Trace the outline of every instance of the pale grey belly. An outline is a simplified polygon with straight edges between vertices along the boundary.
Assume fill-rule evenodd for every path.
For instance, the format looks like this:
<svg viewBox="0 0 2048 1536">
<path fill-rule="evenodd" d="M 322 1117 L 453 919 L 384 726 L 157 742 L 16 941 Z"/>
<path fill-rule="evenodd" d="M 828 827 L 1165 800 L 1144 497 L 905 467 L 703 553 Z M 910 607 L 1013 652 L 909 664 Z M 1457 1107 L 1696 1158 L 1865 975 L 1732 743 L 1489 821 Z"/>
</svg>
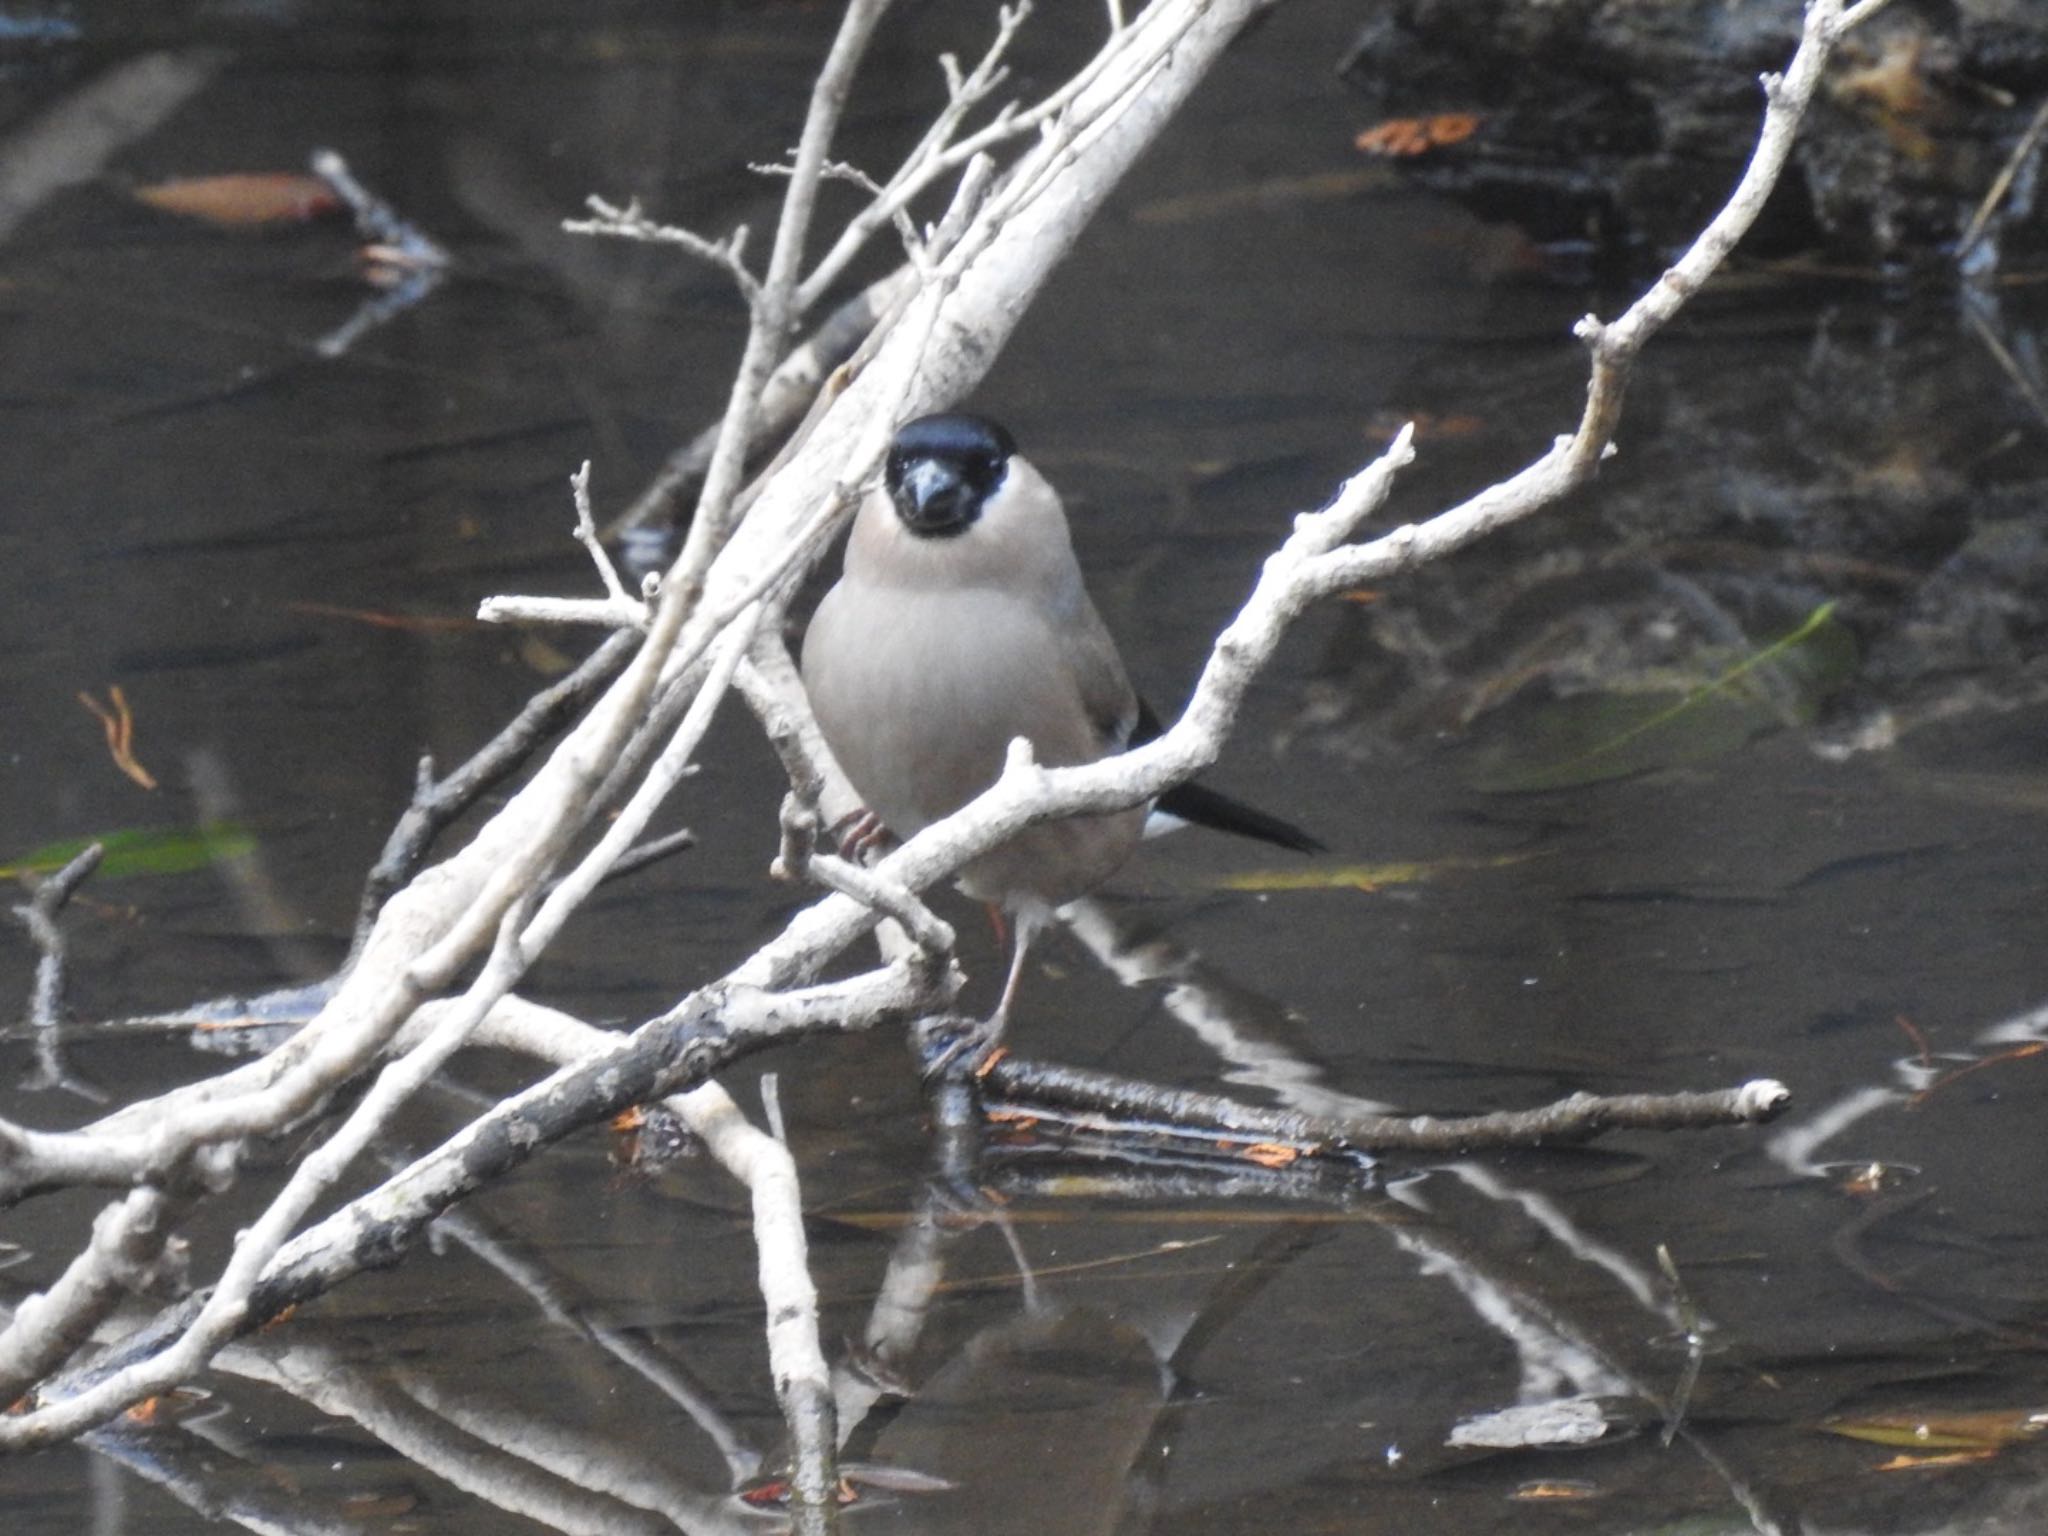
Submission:
<svg viewBox="0 0 2048 1536">
<path fill-rule="evenodd" d="M 825 738 L 866 805 L 902 838 L 957 809 L 997 779 L 1012 737 L 1027 736 L 1040 762 L 1055 766 L 1096 760 L 1102 743 L 1058 656 L 1059 637 L 1019 603 L 986 593 L 913 594 L 898 598 L 851 601 L 837 588 L 821 606 L 805 642 L 803 671 Z M 1028 896 L 1055 906 L 1092 888 L 1123 862 L 1139 838 L 1144 812 L 1134 811 L 1036 825 L 965 867 L 959 881 L 973 896 L 999 902 Z"/>
</svg>

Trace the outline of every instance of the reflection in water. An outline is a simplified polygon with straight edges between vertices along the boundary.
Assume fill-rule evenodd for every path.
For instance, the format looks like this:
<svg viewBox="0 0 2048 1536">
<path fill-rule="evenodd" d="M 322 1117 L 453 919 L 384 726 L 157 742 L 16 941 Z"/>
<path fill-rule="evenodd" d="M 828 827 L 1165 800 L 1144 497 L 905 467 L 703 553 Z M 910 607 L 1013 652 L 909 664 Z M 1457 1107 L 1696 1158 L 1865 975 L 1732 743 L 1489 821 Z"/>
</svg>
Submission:
<svg viewBox="0 0 2048 1536">
<path fill-rule="evenodd" d="M 97 178 L 115 156 L 146 137 L 214 79 L 228 60 L 217 48 L 196 47 L 173 51 L 144 53 L 112 68 L 80 90 L 66 94 L 46 113 L 10 133 L 0 145 L 0 243 L 12 236 L 24 220 L 58 194 Z"/>
<path fill-rule="evenodd" d="M 1281 1107 L 1335 1120 L 1388 1113 L 1392 1107 L 1326 1086 L 1323 1068 L 1274 1036 L 1294 1033 L 1279 1006 L 1204 966 L 1198 952 L 1156 935 L 1134 944 L 1110 907 L 1094 899 L 1082 899 L 1061 910 L 1060 920 L 1125 987 L 1144 990 L 1157 981 L 1169 983 L 1158 995 L 1167 1013 L 1189 1030 L 1197 1042 L 1228 1068 L 1224 1081 L 1268 1094 Z"/>
</svg>

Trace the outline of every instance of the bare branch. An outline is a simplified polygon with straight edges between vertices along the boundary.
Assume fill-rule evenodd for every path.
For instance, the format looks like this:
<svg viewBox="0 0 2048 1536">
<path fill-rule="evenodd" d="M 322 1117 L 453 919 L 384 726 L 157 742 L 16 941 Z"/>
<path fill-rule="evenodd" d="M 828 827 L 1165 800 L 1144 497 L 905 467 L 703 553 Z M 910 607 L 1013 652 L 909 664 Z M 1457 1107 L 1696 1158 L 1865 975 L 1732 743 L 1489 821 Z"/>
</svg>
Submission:
<svg viewBox="0 0 2048 1536">
<path fill-rule="evenodd" d="M 755 439 L 760 442 L 782 433 L 802 417 L 826 379 L 914 289 L 918 274 L 906 264 L 844 302 L 775 368 L 764 387 L 757 408 Z M 703 480 L 721 429 L 714 423 L 675 452 L 633 503 L 604 530 L 607 538 L 668 519 L 675 502 Z"/>
<path fill-rule="evenodd" d="M 434 836 L 526 761 L 545 739 L 627 663 L 639 637 L 624 633 L 612 636 L 571 673 L 534 696 L 496 737 L 444 780 L 434 780 L 431 760 L 422 759 L 412 803 L 397 822 L 365 884 L 349 961 L 361 953 L 377 913 L 391 893 L 416 870 Z"/>
<path fill-rule="evenodd" d="M 949 100 L 885 187 L 876 188 L 876 201 L 852 220 L 796 292 L 796 306 L 804 312 L 815 305 L 880 228 L 904 215 L 913 200 L 947 171 L 972 159 L 981 148 L 1026 131 L 1025 125 L 997 135 L 996 139 L 952 155 L 954 136 L 965 118 L 991 95 L 1008 75 L 1002 61 L 1031 10 L 1031 0 L 1018 0 L 1018 4 L 998 7 L 996 35 L 973 71 L 963 76 L 954 56 L 942 54 L 940 63 L 947 80 Z"/>
<path fill-rule="evenodd" d="M 502 919 L 498 946 L 462 1005 L 449 1011 L 417 1047 L 384 1070 L 351 1115 L 329 1140 L 304 1158 L 260 1218 L 241 1234 L 220 1280 L 189 1327 L 163 1352 L 112 1374 L 83 1391 L 6 1421 L 0 1428 L 0 1443 L 40 1444 L 85 1429 L 140 1398 L 169 1389 L 203 1367 L 216 1348 L 248 1326 L 250 1295 L 264 1268 L 316 1200 L 334 1184 L 392 1116 L 467 1039 L 490 1006 L 525 969 L 517 937 L 528 902 L 515 903 Z M 18 1426 L 22 1439 L 11 1440 Z"/>
<path fill-rule="evenodd" d="M 176 1275 L 182 1270 L 182 1243 L 174 1245 L 175 1223 L 197 1198 L 196 1186 L 177 1196 L 158 1186 L 145 1186 L 132 1191 L 124 1200 L 103 1208 L 93 1222 L 91 1238 L 50 1289 L 22 1300 L 0 1337 L 0 1399 L 11 1402 L 71 1356 L 119 1304 L 167 1274 Z"/>
<path fill-rule="evenodd" d="M 792 1481 L 798 1507 L 828 1510 L 836 1498 L 836 1423 L 830 1371 L 818 1337 L 817 1292 L 809 1273 L 802 1201 L 796 1165 L 786 1145 L 752 1125 L 718 1083 L 708 1083 L 672 1103 L 725 1169 L 750 1192 L 759 1284 L 767 1308 L 769 1352 L 776 1393 L 792 1438 Z"/>
<path fill-rule="evenodd" d="M 810 878 L 828 889 L 844 894 L 902 925 L 922 949 L 935 958 L 952 954 L 955 943 L 953 927 L 937 917 L 913 892 L 880 877 L 848 859 L 814 851 L 817 811 L 792 799 L 785 802 L 783 817 L 784 841 L 776 872 L 791 878 Z"/>
<path fill-rule="evenodd" d="M 649 220 L 636 197 L 621 208 L 594 194 L 585 199 L 594 216 L 587 220 L 564 220 L 562 227 L 565 232 L 675 246 L 696 258 L 727 271 L 749 305 L 758 301 L 760 282 L 745 265 L 743 257 L 749 231 L 743 224 L 722 240 L 713 240 L 685 228 Z"/>
<path fill-rule="evenodd" d="M 1019 1114 L 1059 1126 L 1113 1136 L 1141 1129 L 1156 1135 L 1163 1124 L 1194 1138 L 1205 1131 L 1239 1153 L 1248 1141 L 1271 1146 L 1289 1156 L 1339 1157 L 1392 1152 L 1442 1154 L 1582 1142 L 1616 1129 L 1678 1130 L 1770 1122 L 1788 1107 L 1791 1095 L 1781 1082 L 1758 1080 L 1719 1091 L 1599 1096 L 1581 1093 L 1539 1108 L 1471 1116 L 1363 1116 L 1332 1118 L 1252 1107 L 1212 1095 L 1163 1089 L 1142 1082 L 1004 1056 L 983 1068 L 976 1085 L 996 1115 Z"/>
<path fill-rule="evenodd" d="M 690 530 L 668 579 L 687 605 L 695 602 L 715 555 L 724 547 L 732 529 L 734 503 L 748 450 L 755 437 L 757 405 L 769 376 L 782 356 L 799 309 L 795 289 L 827 154 L 851 88 L 852 77 L 888 0 L 850 0 L 831 50 L 815 82 L 803 131 L 798 145 L 765 279 L 751 299 L 749 332 Z"/>
<path fill-rule="evenodd" d="M 626 593 L 613 563 L 599 541 L 592 510 L 590 491 L 591 463 L 586 458 L 571 479 L 572 495 L 576 517 L 574 536 L 590 556 L 609 598 L 624 610 L 637 606 L 643 610 L 642 626 L 644 623 L 644 606 Z"/>
<path fill-rule="evenodd" d="M 452 262 L 446 250 L 355 178 L 342 156 L 333 149 L 316 149 L 311 156 L 311 168 L 349 205 L 361 236 L 391 248 L 403 264 L 422 272 L 446 268 Z"/>
</svg>

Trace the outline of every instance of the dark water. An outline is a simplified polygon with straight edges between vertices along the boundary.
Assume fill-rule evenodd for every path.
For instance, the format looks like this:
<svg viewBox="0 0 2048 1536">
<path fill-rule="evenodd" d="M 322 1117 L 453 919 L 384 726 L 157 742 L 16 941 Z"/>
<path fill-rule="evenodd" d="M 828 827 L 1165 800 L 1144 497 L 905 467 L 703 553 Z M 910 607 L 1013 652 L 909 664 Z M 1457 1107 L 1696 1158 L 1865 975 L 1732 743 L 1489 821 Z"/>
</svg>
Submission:
<svg viewBox="0 0 2048 1536">
<path fill-rule="evenodd" d="M 1988 308 L 1779 273 L 1721 290 L 1645 361 L 1615 463 L 1592 494 L 1407 583 L 1306 620 L 1259 689 L 1217 781 L 1315 828 L 1350 888 L 1243 892 L 1228 877 L 1300 867 L 1192 834 L 1152 846 L 1028 981 L 1015 1041 L 1026 1052 L 1194 1086 L 1449 1113 L 1778 1077 L 1798 1096 L 1781 1125 L 1391 1168 L 1386 1183 L 1244 1188 L 1096 1164 L 999 1163 L 999 1208 L 926 1184 L 932 1157 L 906 1053 L 895 1039 L 841 1041 L 769 1059 L 806 1181 L 828 1350 L 855 1359 L 885 1284 L 928 1294 L 887 1374 L 916 1389 L 857 1425 L 851 1457 L 948 1479 L 953 1491 L 870 1491 L 860 1527 L 960 1531 L 2031 1531 L 2048 1519 L 2038 1447 L 1886 1471 L 1897 1448 L 1823 1432 L 1825 1421 L 2028 1411 L 2048 1401 L 2044 1376 L 2043 759 L 2044 424 L 2023 395 L 2042 301 L 2019 287 Z M 117 6 L 7 12 L 50 24 L 0 52 L 5 169 L 49 153 L 51 115 L 118 69 L 153 69 L 161 122 L 69 160 L 0 237 L 0 862 L 65 837 L 232 822 L 252 845 L 209 869 L 94 882 L 72 914 L 77 1013 L 112 1019 L 320 976 L 343 954 L 359 883 L 426 750 L 448 763 L 488 736 L 576 641 L 366 618 L 462 619 L 490 592 L 588 592 L 565 477 L 586 456 L 611 510 L 720 405 L 739 317 L 718 276 L 658 251 L 570 240 L 556 226 L 596 190 L 711 230 L 771 219 L 775 188 L 744 172 L 790 142 L 831 6 L 206 7 L 138 20 Z M 1241 45 L 1038 305 L 980 396 L 1067 493 L 1097 596 L 1143 690 L 1170 709 L 1283 528 L 1413 417 L 1424 453 L 1393 514 L 1420 517 L 1531 456 L 1575 419 L 1584 370 L 1570 321 L 1626 299 L 1545 282 L 1539 253 L 1362 165 L 1349 147 L 1364 114 L 1331 72 L 1355 21 L 1341 5 L 1301 3 Z M 0 1465 L 11 1531 L 182 1531 L 225 1509 L 256 1530 L 721 1529 L 744 1522 L 726 1494 L 778 1451 L 742 1202 L 712 1169 L 622 1175 L 594 1135 L 557 1150 L 465 1210 L 439 1243 L 234 1352 L 181 1425 Z M 598 1020 L 635 1020 L 736 961 L 791 907 L 767 878 L 776 794 L 752 728 L 734 715 L 675 809 L 700 847 L 604 893 L 535 977 L 539 994 Z M 365 299 L 342 223 L 229 234 L 139 207 L 125 189 L 178 176 L 296 168 L 325 144 L 456 253 L 451 281 L 336 359 L 315 350 Z M 972 48 L 987 18 L 969 5 L 905 6 L 867 73 L 844 153 L 881 166 L 933 106 L 938 47 Z M 208 1069 L 180 1035 L 82 1031 L 73 1067 L 119 1098 Z M 1510 1407 L 1589 1396 L 1604 1404 L 1607 1434 L 1579 1450 L 1452 1446 L 1454 1427 Z M 12 1298 L 53 1278 L 94 1205 L 64 1196 L 8 1212 Z M 423 1145 L 524 1069 L 468 1060 L 407 1129 Z M 1100 15 L 1077 3 L 1036 22 L 1018 64 L 1026 85 L 1053 80 Z M 118 774 L 77 694 L 119 684 L 154 793 Z M 7 1093 L 7 1116 L 53 1126 L 90 1113 L 67 1095 Z M 0 948 L 0 997 L 26 997 L 31 953 Z M 193 1232 L 198 1271 L 217 1265 L 233 1212 Z M 994 948 L 963 909 L 979 986 Z M 1709 1340 L 1688 1391 L 1687 1324 Z"/>
</svg>

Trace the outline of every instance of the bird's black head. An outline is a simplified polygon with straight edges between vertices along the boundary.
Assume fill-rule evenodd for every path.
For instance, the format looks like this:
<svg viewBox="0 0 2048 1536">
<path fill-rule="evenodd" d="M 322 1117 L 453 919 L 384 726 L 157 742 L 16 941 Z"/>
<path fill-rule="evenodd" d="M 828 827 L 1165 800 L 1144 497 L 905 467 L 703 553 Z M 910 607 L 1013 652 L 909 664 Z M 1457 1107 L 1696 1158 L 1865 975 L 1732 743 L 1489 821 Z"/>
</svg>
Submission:
<svg viewBox="0 0 2048 1536">
<path fill-rule="evenodd" d="M 945 537 L 961 534 L 979 518 L 987 498 L 1003 484 L 1016 444 L 1005 429 L 988 419 L 969 414 L 949 413 L 921 416 L 900 428 L 892 441 L 885 465 L 885 487 L 905 527 L 918 536 Z"/>
</svg>

